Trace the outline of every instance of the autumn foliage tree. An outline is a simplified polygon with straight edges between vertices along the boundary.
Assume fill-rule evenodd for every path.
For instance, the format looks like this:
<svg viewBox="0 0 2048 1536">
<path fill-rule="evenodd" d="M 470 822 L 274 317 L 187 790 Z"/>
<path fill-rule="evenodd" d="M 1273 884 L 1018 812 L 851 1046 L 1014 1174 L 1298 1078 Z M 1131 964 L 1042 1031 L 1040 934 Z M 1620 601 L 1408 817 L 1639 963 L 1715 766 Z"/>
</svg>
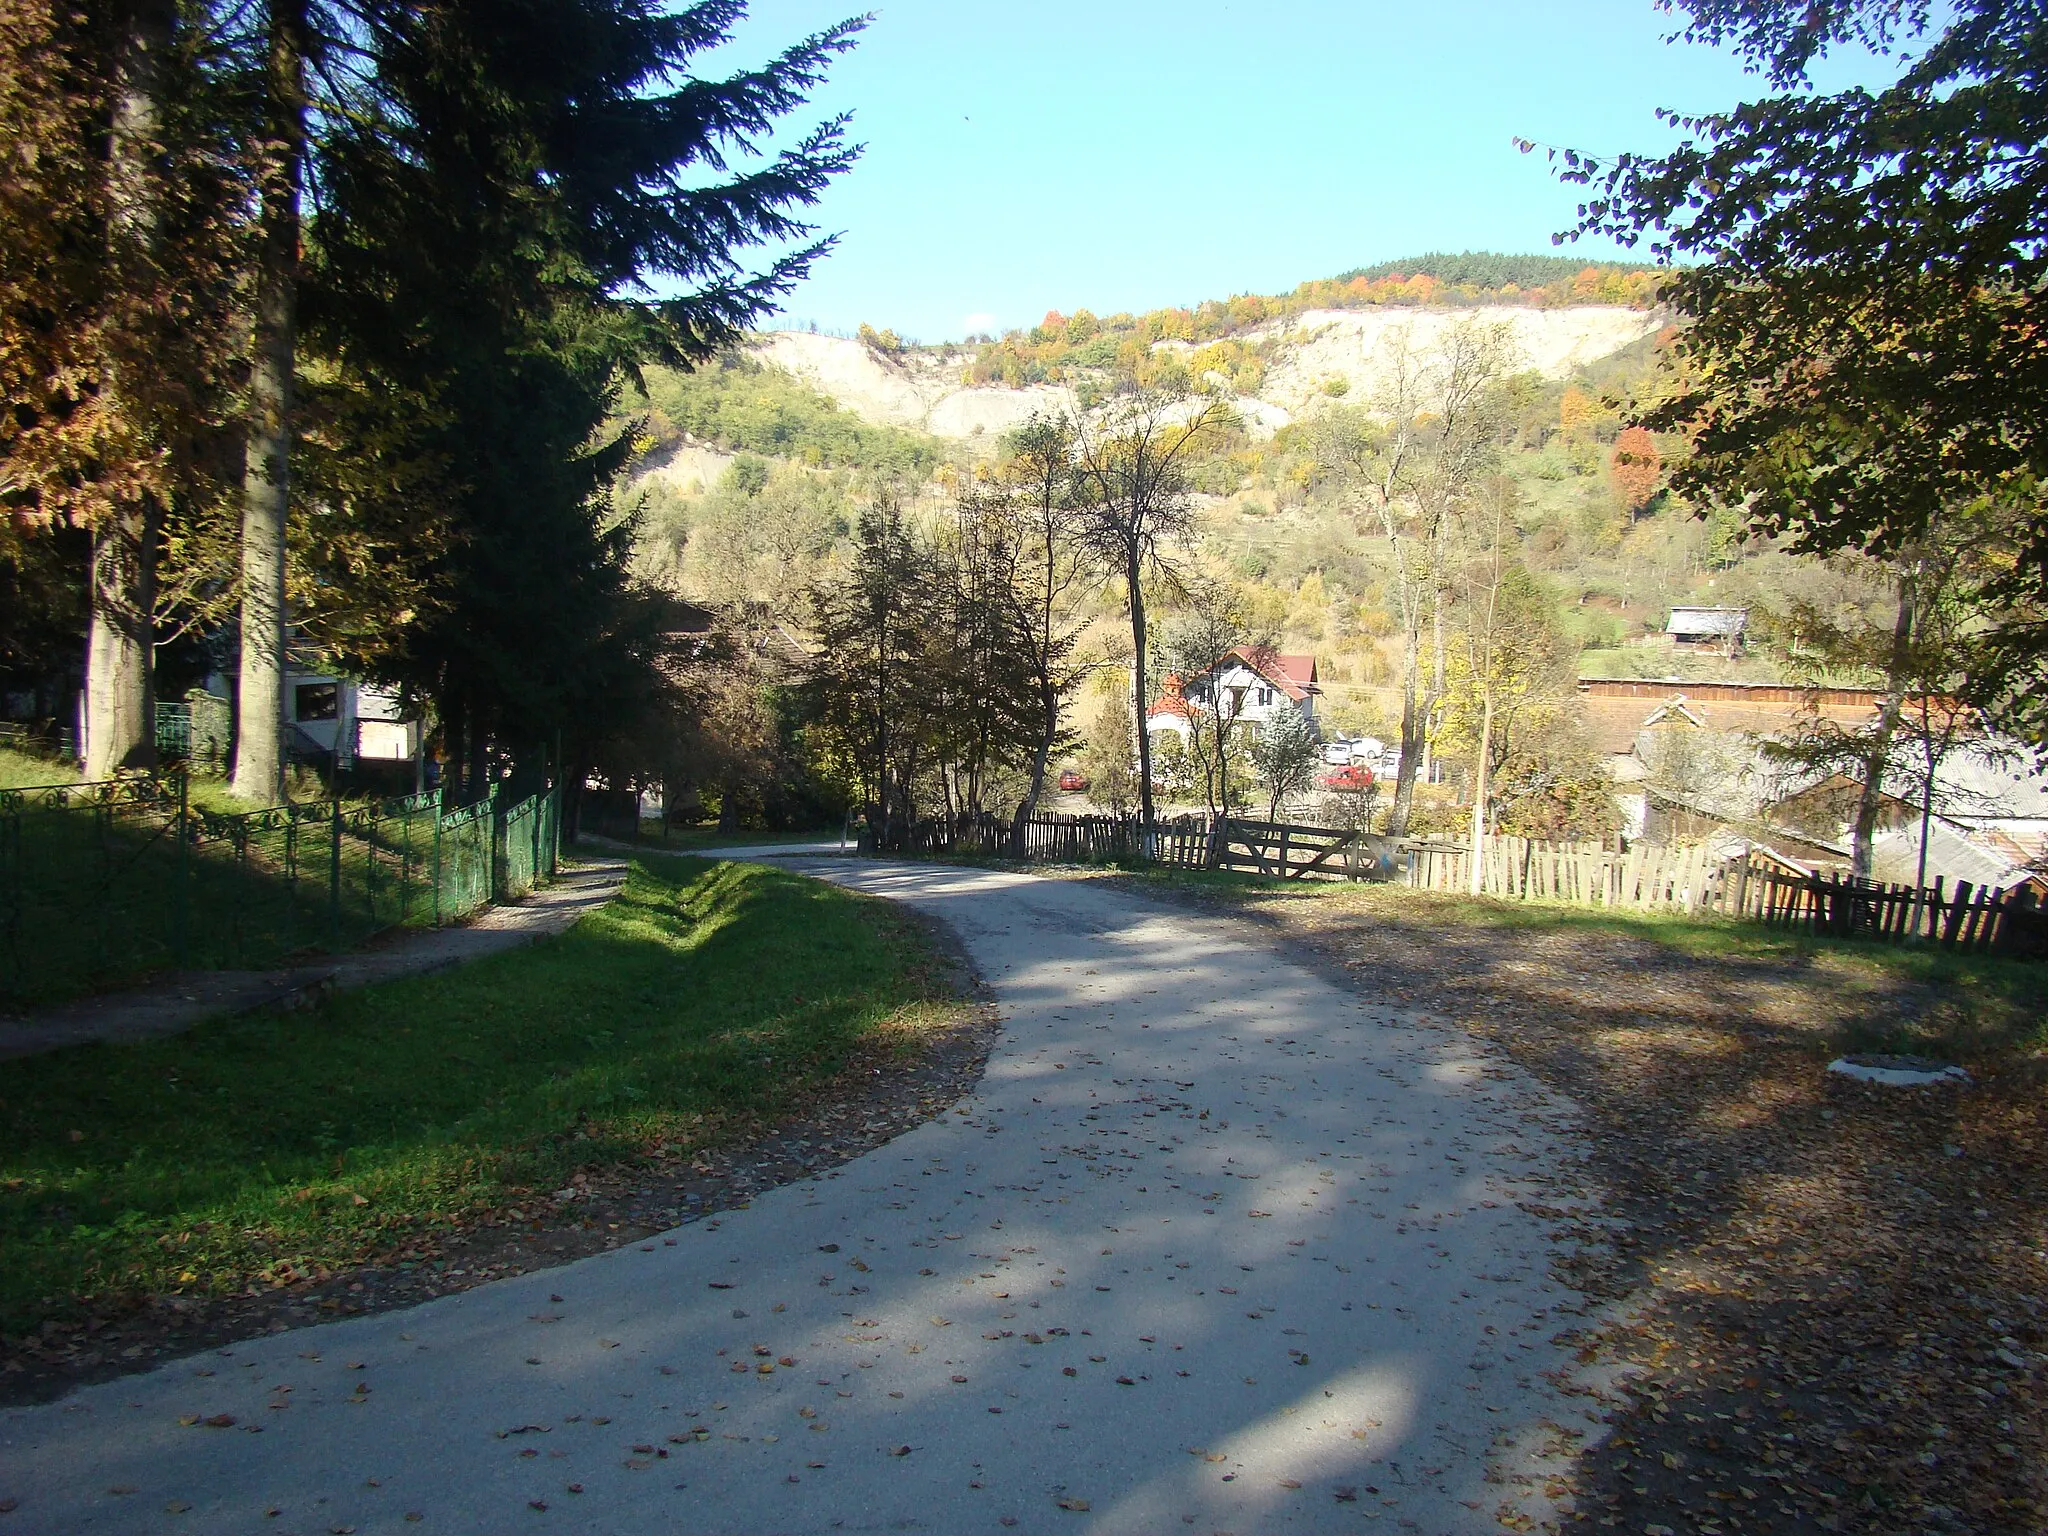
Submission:
<svg viewBox="0 0 2048 1536">
<path fill-rule="evenodd" d="M 1610 480 L 1632 518 L 1645 508 L 1659 487 L 1663 467 L 1654 435 L 1647 428 L 1638 425 L 1625 428 L 1616 438 L 1609 464 Z"/>
</svg>

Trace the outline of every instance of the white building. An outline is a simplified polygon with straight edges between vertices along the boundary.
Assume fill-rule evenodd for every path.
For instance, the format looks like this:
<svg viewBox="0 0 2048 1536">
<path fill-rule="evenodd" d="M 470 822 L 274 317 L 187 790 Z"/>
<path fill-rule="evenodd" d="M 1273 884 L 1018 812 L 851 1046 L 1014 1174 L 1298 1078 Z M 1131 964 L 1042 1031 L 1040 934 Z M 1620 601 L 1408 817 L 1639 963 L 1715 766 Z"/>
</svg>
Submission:
<svg viewBox="0 0 2048 1536">
<path fill-rule="evenodd" d="M 1666 637 L 1678 646 L 1724 648 L 1732 652 L 1742 648 L 1748 624 L 1748 608 L 1676 607 L 1671 610 L 1665 631 Z"/>
<path fill-rule="evenodd" d="M 286 719 L 296 754 L 330 756 L 338 767 L 351 768 L 358 762 L 409 762 L 417 759 L 421 745 L 421 722 L 405 712 L 395 691 L 364 684 L 334 672 L 310 672 L 294 669 L 287 672 L 285 691 Z"/>
<path fill-rule="evenodd" d="M 1196 713 L 1220 709 L 1226 718 L 1259 728 L 1284 711 L 1295 711 L 1314 724 L 1318 694 L 1316 659 L 1310 654 L 1285 654 L 1259 648 L 1235 647 L 1194 678 L 1167 677 L 1161 697 L 1148 709 L 1147 732 L 1171 731 L 1186 740 Z"/>
</svg>

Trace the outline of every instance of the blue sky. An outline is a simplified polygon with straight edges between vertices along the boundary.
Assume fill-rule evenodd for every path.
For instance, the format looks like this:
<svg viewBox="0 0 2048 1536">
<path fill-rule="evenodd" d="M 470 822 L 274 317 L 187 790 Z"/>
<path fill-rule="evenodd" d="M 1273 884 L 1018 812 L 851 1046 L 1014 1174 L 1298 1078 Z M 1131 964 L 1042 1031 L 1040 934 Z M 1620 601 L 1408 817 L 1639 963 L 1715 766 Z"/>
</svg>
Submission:
<svg viewBox="0 0 2048 1536">
<path fill-rule="evenodd" d="M 1041 0 L 1028 6 L 964 0 L 886 0 L 857 50 L 839 64 L 810 116 L 850 109 L 867 154 L 817 211 L 842 244 L 787 304 L 788 321 L 847 331 L 864 321 L 928 341 L 1034 322 L 1048 309 L 1139 310 L 1243 292 L 1282 292 L 1300 281 L 1431 249 L 1544 251 L 1573 218 L 1577 189 L 1559 183 L 1541 156 L 1517 153 L 1513 135 L 1603 153 L 1670 142 L 1654 111 L 1721 108 L 1761 88 L 1727 53 L 1664 41 L 1674 21 L 1646 0 L 1582 0 L 1532 5 L 1316 0 Z M 751 15 L 709 68 L 750 62 L 849 13 L 847 0 L 755 0 Z M 1588 256 L 1614 255 L 1612 247 L 1579 245 Z"/>
</svg>

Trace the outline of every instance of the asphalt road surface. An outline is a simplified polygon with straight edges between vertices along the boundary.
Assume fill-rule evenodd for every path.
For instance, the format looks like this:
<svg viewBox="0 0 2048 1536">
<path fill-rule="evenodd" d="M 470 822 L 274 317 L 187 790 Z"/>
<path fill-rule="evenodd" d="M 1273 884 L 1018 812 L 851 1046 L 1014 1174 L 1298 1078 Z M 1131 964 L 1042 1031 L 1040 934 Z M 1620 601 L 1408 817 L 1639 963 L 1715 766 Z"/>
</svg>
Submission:
<svg viewBox="0 0 2048 1536">
<path fill-rule="evenodd" d="M 1577 1321 L 1582 1300 L 1549 1277 L 1547 1225 L 1515 1202 L 1553 1201 L 1561 1109 L 1449 1028 L 1331 984 L 1241 929 L 1087 883 L 796 854 L 792 867 L 915 904 L 951 922 L 995 993 L 1005 1026 L 979 1091 L 937 1120 L 839 1169 L 638 1246 L 399 1311 L 280 1334 L 0 1415 L 0 1532 L 1069 1532 L 1498 1531 L 1501 1508 L 1543 1519 L 1546 1460 L 1597 1431 L 1588 1399 L 1556 1390 L 1571 1362 L 1551 1336 Z"/>
</svg>

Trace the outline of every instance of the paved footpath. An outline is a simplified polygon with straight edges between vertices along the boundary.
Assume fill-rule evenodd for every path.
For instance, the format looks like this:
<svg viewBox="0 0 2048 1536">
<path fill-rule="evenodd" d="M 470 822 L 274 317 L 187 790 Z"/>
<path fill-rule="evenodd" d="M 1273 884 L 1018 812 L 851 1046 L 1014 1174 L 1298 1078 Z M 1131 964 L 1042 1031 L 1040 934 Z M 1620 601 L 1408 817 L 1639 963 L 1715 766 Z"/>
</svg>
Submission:
<svg viewBox="0 0 2048 1536">
<path fill-rule="evenodd" d="M 1585 1398 L 1560 1396 L 1543 1374 L 1570 1368 L 1551 1337 L 1583 1304 L 1546 1275 L 1546 1227 L 1514 1203 L 1542 1187 L 1560 1111 L 1452 1032 L 1358 998 L 1226 925 L 1085 882 L 794 855 L 793 867 L 911 903 L 952 923 L 995 992 L 1006 1027 L 979 1091 L 941 1118 L 839 1169 L 642 1245 L 395 1312 L 276 1335 L 0 1416 L 0 1532 L 1196 1532 L 1340 1531 L 1495 1532 L 1503 1499 L 1542 1519 L 1540 1445 L 1595 1431 Z"/>
</svg>

